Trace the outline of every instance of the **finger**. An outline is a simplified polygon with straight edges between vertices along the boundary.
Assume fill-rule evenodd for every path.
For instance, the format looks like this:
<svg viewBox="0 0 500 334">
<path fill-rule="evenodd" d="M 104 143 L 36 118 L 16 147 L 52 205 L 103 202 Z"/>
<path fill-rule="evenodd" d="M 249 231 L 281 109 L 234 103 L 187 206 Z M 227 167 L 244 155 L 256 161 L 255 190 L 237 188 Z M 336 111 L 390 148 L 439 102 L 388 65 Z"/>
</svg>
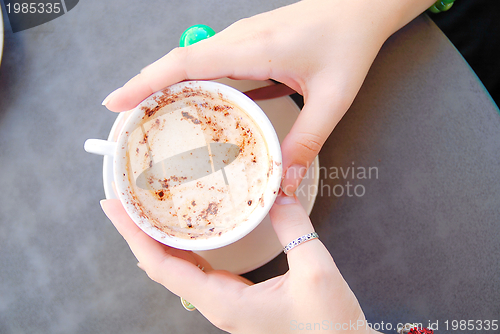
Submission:
<svg viewBox="0 0 500 334">
<path fill-rule="evenodd" d="M 310 87 L 308 91 L 313 91 L 306 98 L 304 106 L 292 128 L 284 140 L 282 144 L 284 175 L 282 183 L 282 189 L 288 196 L 295 192 L 306 173 L 312 162 L 318 154 L 324 143 L 333 130 L 345 113 L 351 101 L 343 101 L 340 94 L 335 94 L 330 85 L 325 85 L 324 83 L 315 87 Z"/>
<path fill-rule="evenodd" d="M 236 79 L 254 79 L 261 80 L 269 78 L 269 61 L 263 61 L 264 54 L 258 46 L 249 47 L 240 45 L 244 39 L 245 31 L 233 37 L 232 28 L 229 26 L 228 31 L 224 31 L 208 39 L 186 47 L 174 49 L 163 57 L 147 67 L 123 86 L 109 95 L 103 103 L 107 108 L 113 111 L 125 111 L 133 108 L 151 94 L 175 83 L 185 80 L 208 80 L 229 77 Z"/>
<path fill-rule="evenodd" d="M 119 232 L 124 238 L 141 265 L 152 279 L 163 285 L 175 294 L 182 296 L 189 300 L 194 302 L 200 294 L 206 294 L 207 285 L 213 289 L 219 285 L 224 286 L 221 282 L 214 280 L 209 281 L 207 275 L 201 270 L 197 266 L 199 258 L 191 252 L 175 249 L 162 244 L 153 239 L 143 232 L 130 218 L 123 207 L 120 201 L 115 199 L 102 201 L 101 206 L 108 217 L 113 223 Z"/>
<path fill-rule="evenodd" d="M 295 196 L 286 196 L 281 190 L 270 212 L 271 221 L 278 237 L 283 247 L 299 237 L 315 231 L 307 214 Z M 319 239 L 313 239 L 297 246 L 289 251 L 287 255 L 290 271 L 301 270 L 315 266 L 331 265 L 331 256 Z"/>
<path fill-rule="evenodd" d="M 151 279 L 163 285 L 176 295 L 181 296 L 192 303 L 202 312 L 210 310 L 216 300 L 220 301 L 219 308 L 227 307 L 228 311 L 233 307 L 233 300 L 231 296 L 234 292 L 248 287 L 250 282 L 228 272 L 216 270 L 212 271 L 210 265 L 198 255 L 191 252 L 175 249 L 162 244 L 145 234 L 129 217 L 119 200 L 106 200 L 101 202 L 103 210 L 113 223 L 119 232 L 123 236 L 142 267 Z M 197 264 L 210 268 L 207 273 L 201 271 Z"/>
</svg>

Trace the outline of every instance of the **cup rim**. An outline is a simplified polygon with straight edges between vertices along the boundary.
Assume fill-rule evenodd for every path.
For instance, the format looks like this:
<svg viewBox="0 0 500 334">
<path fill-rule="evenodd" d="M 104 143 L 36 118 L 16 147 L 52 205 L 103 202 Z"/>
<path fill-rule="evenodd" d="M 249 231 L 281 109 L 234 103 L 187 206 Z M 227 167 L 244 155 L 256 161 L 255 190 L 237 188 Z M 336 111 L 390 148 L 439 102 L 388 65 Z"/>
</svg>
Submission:
<svg viewBox="0 0 500 334">
<path fill-rule="evenodd" d="M 239 240 L 248 234 L 258 226 L 268 213 L 278 193 L 281 181 L 282 169 L 282 160 L 280 144 L 275 130 L 267 116 L 256 103 L 241 92 L 229 86 L 214 81 L 183 81 L 152 94 L 138 105 L 131 113 L 123 125 L 118 136 L 113 166 L 115 183 L 118 196 L 126 211 L 137 226 L 154 239 L 169 246 L 180 249 L 197 251 L 221 248 Z M 232 229 L 223 233 L 219 236 L 213 236 L 201 239 L 186 239 L 170 235 L 152 225 L 144 214 L 135 207 L 132 193 L 129 187 L 126 150 L 128 137 L 132 131 L 142 119 L 144 115 L 143 106 L 150 107 L 156 103 L 154 98 L 164 95 L 167 91 L 173 93 L 181 91 L 186 87 L 205 90 L 213 94 L 218 94 L 230 102 L 239 106 L 261 131 L 266 143 L 270 164 L 268 181 L 261 202 L 250 214 L 244 223 L 237 225 Z"/>
</svg>

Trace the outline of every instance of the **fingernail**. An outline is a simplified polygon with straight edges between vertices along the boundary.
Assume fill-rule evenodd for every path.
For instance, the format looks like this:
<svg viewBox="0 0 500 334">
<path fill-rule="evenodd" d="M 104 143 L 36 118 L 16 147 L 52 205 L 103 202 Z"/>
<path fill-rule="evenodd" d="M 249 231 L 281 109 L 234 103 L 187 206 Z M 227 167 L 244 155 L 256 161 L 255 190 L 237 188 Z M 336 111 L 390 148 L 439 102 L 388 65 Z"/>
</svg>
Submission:
<svg viewBox="0 0 500 334">
<path fill-rule="evenodd" d="M 281 186 L 283 191 L 286 195 L 291 196 L 297 189 L 301 181 L 307 172 L 307 168 L 305 166 L 294 164 L 288 168 L 282 182 Z"/>
<path fill-rule="evenodd" d="M 121 87 L 117 89 L 112 92 L 103 100 L 102 105 L 105 106 L 107 105 L 116 94 L 121 88 Z"/>
<path fill-rule="evenodd" d="M 293 194 L 290 196 L 286 195 L 283 191 L 280 190 L 278 196 L 276 197 L 275 204 L 280 205 L 285 205 L 298 203 L 296 198 Z"/>
<path fill-rule="evenodd" d="M 100 205 L 103 211 L 106 215 L 107 216 L 108 216 L 106 210 L 106 203 L 108 200 L 106 199 L 104 199 L 100 201 Z"/>
<path fill-rule="evenodd" d="M 146 271 L 145 269 L 139 261 L 137 264 L 137 265 L 141 270 Z"/>
</svg>

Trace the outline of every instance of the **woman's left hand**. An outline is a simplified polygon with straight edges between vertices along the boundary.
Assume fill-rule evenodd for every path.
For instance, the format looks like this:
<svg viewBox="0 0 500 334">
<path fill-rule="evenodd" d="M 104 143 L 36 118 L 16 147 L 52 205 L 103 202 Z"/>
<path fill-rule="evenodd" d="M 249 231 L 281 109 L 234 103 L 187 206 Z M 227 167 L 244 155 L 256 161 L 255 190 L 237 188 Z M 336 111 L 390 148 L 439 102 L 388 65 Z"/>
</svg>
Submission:
<svg viewBox="0 0 500 334">
<path fill-rule="evenodd" d="M 282 275 L 254 285 L 244 278 L 222 270 L 215 270 L 201 257 L 193 252 L 174 249 L 158 242 L 147 235 L 131 220 L 119 200 L 105 200 L 101 204 L 105 212 L 128 243 L 143 269 L 151 279 L 163 285 L 176 295 L 183 297 L 194 305 L 204 316 L 220 329 L 234 333 L 293 333 L 307 324 L 317 324 L 330 327 L 334 334 L 337 323 L 342 328 L 341 333 L 374 333 L 366 324 L 364 315 L 355 296 L 338 270 L 330 254 L 319 239 L 312 240 L 290 250 L 287 254 L 289 271 Z M 314 231 L 308 216 L 296 198 L 280 194 L 270 212 L 272 222 L 281 244 L 285 245 L 296 238 Z"/>
</svg>

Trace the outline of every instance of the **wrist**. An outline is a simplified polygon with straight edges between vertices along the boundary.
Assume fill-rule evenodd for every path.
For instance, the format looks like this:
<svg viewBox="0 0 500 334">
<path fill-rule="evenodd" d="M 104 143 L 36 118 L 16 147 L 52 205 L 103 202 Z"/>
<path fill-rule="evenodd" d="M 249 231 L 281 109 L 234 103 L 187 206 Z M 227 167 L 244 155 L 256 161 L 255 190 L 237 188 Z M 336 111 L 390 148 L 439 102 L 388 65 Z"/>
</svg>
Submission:
<svg viewBox="0 0 500 334">
<path fill-rule="evenodd" d="M 419 15 L 426 11 L 430 7 L 435 4 L 435 0 L 407 0 L 393 1 L 391 0 L 391 12 L 393 16 L 391 20 L 392 22 L 392 28 L 393 30 L 391 34 L 395 32 L 400 29 L 411 21 Z"/>
<path fill-rule="evenodd" d="M 394 33 L 431 7 L 437 0 L 373 0 L 369 1 L 363 0 L 349 0 L 347 8 L 341 4 L 348 0 L 341 0 L 333 1 L 331 0 L 326 2 L 329 7 L 325 10 L 330 14 L 342 7 L 340 15 L 349 20 L 354 17 L 358 18 L 357 22 L 362 24 L 364 29 L 369 29 L 375 33 L 377 37 L 380 37 L 382 43 Z M 322 0 L 312 0 L 316 2 Z M 339 19 L 334 17 L 333 19 Z"/>
</svg>

